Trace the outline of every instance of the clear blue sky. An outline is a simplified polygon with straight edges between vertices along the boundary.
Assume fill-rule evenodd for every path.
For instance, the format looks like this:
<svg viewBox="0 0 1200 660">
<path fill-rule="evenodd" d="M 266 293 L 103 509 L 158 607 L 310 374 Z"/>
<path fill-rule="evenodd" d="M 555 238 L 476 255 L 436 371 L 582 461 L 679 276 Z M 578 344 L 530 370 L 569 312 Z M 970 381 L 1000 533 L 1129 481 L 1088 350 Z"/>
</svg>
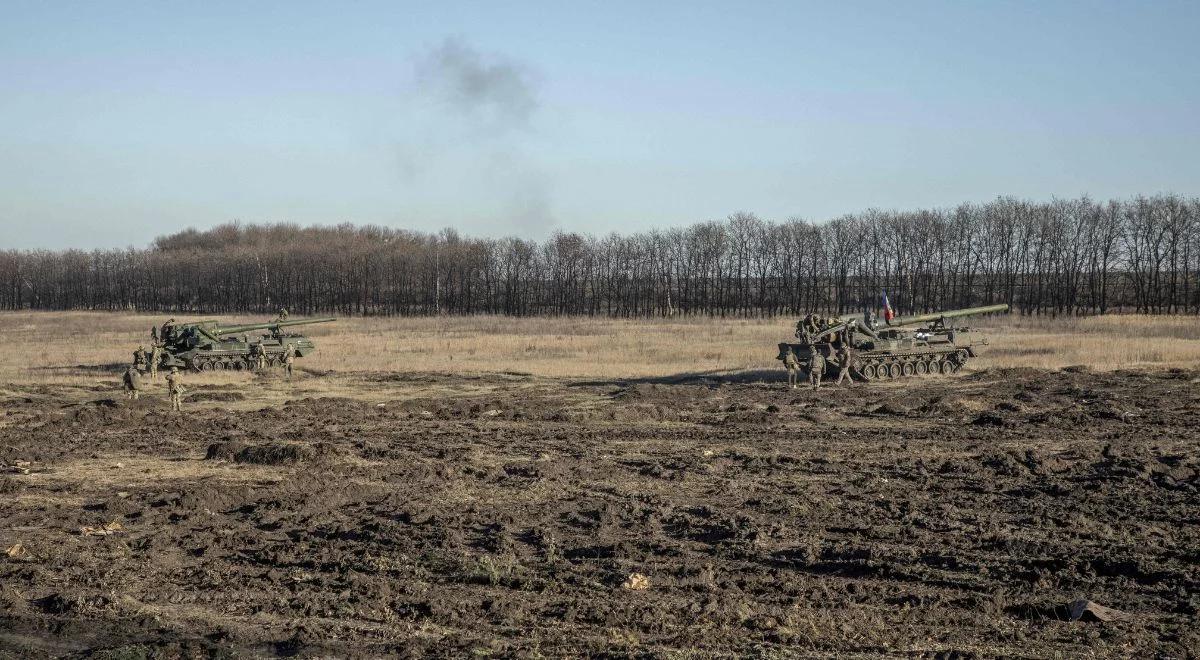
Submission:
<svg viewBox="0 0 1200 660">
<path fill-rule="evenodd" d="M 684 224 L 747 209 L 767 218 L 823 219 L 862 209 L 943 206 L 1007 195 L 1035 198 L 1200 191 L 1200 2 L 597 2 L 81 3 L 0 1 L 0 248 L 145 246 L 155 235 L 227 222 L 359 223 L 434 231 L 449 226 L 471 234 L 543 236 L 555 228 L 600 233 Z"/>
</svg>

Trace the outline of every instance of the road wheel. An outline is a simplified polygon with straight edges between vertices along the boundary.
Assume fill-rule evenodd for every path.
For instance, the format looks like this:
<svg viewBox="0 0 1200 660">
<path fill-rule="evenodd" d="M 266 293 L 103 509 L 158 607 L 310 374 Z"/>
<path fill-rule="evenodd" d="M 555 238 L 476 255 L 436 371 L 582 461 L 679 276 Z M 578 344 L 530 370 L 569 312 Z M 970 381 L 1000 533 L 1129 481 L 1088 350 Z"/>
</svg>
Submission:
<svg viewBox="0 0 1200 660">
<path fill-rule="evenodd" d="M 210 371 L 214 368 L 211 362 L 207 360 L 202 360 L 197 362 L 197 370 L 202 371 Z"/>
<path fill-rule="evenodd" d="M 938 363 L 939 373 L 943 375 L 949 375 L 952 371 L 952 365 L 948 360 L 944 360 Z"/>
<path fill-rule="evenodd" d="M 902 375 L 906 377 L 912 376 L 915 372 L 915 368 L 913 362 L 904 362 L 901 366 Z"/>
<path fill-rule="evenodd" d="M 901 368 L 899 363 L 894 362 L 887 366 L 888 372 L 888 377 L 892 379 L 898 378 L 901 373 Z"/>
<path fill-rule="evenodd" d="M 915 373 L 918 375 L 924 375 L 929 373 L 929 364 L 924 359 L 915 363 Z"/>
<path fill-rule="evenodd" d="M 869 380 L 873 380 L 878 378 L 878 374 L 875 364 L 868 364 L 861 368 L 861 373 L 863 377 Z"/>
</svg>

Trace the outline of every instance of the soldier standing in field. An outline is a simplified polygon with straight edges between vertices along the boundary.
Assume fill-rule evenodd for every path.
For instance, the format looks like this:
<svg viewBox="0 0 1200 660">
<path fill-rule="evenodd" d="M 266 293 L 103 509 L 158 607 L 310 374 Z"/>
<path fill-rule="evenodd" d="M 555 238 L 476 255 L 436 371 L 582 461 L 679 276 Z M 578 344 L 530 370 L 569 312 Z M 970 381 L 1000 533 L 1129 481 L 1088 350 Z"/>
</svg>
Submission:
<svg viewBox="0 0 1200 660">
<path fill-rule="evenodd" d="M 161 361 L 162 353 L 161 345 L 155 344 L 152 347 L 149 358 L 149 373 L 152 380 L 157 380 L 158 368 Z"/>
<path fill-rule="evenodd" d="M 184 389 L 181 384 L 181 378 L 179 373 L 177 367 L 172 367 L 167 377 L 168 388 L 171 404 L 172 411 L 181 411 L 181 399 Z"/>
<path fill-rule="evenodd" d="M 824 358 L 816 348 L 812 346 L 809 364 L 809 379 L 814 389 L 819 389 L 826 365 Z"/>
<path fill-rule="evenodd" d="M 147 355 L 144 346 L 139 345 L 139 346 L 133 353 L 133 367 L 140 371 L 142 367 L 147 361 Z"/>
<path fill-rule="evenodd" d="M 295 346 L 289 343 L 284 354 L 284 363 L 288 379 L 292 378 L 294 358 L 296 353 Z"/>
<path fill-rule="evenodd" d="M 853 351 L 848 342 L 844 341 L 838 350 L 838 359 L 840 367 L 839 375 L 835 385 L 840 385 L 844 380 L 849 381 L 851 387 L 854 383 L 851 373 L 851 367 L 853 360 Z"/>
<path fill-rule="evenodd" d="M 141 373 L 132 365 L 128 367 L 123 376 L 124 389 L 129 400 L 136 400 L 140 397 L 141 381 Z"/>
<path fill-rule="evenodd" d="M 277 317 L 276 322 L 282 322 L 287 320 L 289 316 L 289 311 L 285 308 L 281 308 L 279 312 Z"/>
<path fill-rule="evenodd" d="M 266 366 L 266 359 L 265 350 L 261 340 L 261 339 L 251 346 L 251 352 L 256 370 L 265 370 Z"/>
<path fill-rule="evenodd" d="M 165 341 L 167 340 L 169 332 L 175 323 L 175 318 L 172 317 L 162 324 L 159 334 L 160 340 Z"/>
<path fill-rule="evenodd" d="M 795 389 L 798 384 L 798 376 L 797 372 L 799 367 L 799 363 L 790 347 L 785 351 L 784 365 L 787 371 L 788 384 L 790 389 Z"/>
</svg>

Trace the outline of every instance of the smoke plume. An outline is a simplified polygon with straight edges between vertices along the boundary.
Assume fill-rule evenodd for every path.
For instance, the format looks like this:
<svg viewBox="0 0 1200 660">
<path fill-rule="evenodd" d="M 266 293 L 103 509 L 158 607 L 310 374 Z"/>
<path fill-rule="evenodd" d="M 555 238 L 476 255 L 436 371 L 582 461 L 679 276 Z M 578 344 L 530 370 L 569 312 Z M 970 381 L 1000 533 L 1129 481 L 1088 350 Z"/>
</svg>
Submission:
<svg viewBox="0 0 1200 660">
<path fill-rule="evenodd" d="M 419 88 L 440 100 L 444 105 L 464 118 L 490 128 L 501 130 L 528 127 L 538 106 L 536 77 L 529 68 L 498 56 L 488 58 L 456 39 L 447 39 L 442 44 L 418 59 L 416 63 L 416 77 Z"/>
<path fill-rule="evenodd" d="M 402 179 L 416 190 L 442 190 L 467 191 L 488 209 L 476 221 L 502 233 L 514 231 L 526 235 L 541 234 L 556 223 L 550 197 L 551 186 L 545 168 L 535 160 L 539 140 L 545 139 L 537 125 L 541 79 L 531 67 L 500 54 L 483 53 L 458 39 L 450 38 L 413 58 L 413 77 L 408 98 L 411 113 L 403 128 L 407 136 L 398 141 L 397 164 Z M 461 196 L 449 202 L 467 203 Z"/>
</svg>

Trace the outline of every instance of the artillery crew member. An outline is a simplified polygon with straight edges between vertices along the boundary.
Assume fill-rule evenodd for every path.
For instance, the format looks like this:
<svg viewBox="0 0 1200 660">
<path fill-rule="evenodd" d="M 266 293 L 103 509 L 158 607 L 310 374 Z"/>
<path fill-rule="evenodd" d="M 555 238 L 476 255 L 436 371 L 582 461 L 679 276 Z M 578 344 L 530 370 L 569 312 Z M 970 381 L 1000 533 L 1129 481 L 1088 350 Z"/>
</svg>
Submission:
<svg viewBox="0 0 1200 660">
<path fill-rule="evenodd" d="M 811 354 L 809 362 L 809 379 L 814 389 L 819 389 L 820 384 L 823 377 L 826 364 L 825 359 L 814 346 L 811 350 Z"/>
<path fill-rule="evenodd" d="M 289 343 L 283 356 L 284 364 L 288 378 L 292 378 L 294 358 L 296 353 L 295 346 Z"/>
<path fill-rule="evenodd" d="M 851 374 L 851 370 L 853 361 L 853 351 L 848 342 L 843 341 L 837 352 L 840 369 L 837 381 L 836 380 L 835 385 L 840 385 L 845 380 L 849 381 L 851 387 L 854 381 Z"/>
<path fill-rule="evenodd" d="M 788 384 L 790 389 L 795 389 L 798 384 L 798 376 L 797 372 L 799 367 L 799 363 L 790 347 L 785 349 L 784 365 L 787 371 Z"/>
<path fill-rule="evenodd" d="M 177 368 L 172 366 L 170 372 L 167 377 L 167 381 L 172 411 L 181 411 L 181 399 L 184 389 L 180 382 L 181 378 Z"/>
<path fill-rule="evenodd" d="M 151 349 L 148 366 L 151 379 L 157 379 L 158 369 L 161 362 L 162 352 L 162 348 L 159 344 L 154 344 Z"/>
<path fill-rule="evenodd" d="M 169 333 L 175 323 L 175 318 L 172 317 L 162 324 L 161 328 L 159 332 L 159 340 L 166 342 Z"/>
<path fill-rule="evenodd" d="M 147 361 L 147 355 L 144 346 L 139 345 L 139 346 L 133 353 L 133 364 L 134 368 L 140 370 Z"/>
<path fill-rule="evenodd" d="M 255 344 L 251 345 L 251 353 L 256 370 L 264 370 L 266 367 L 266 356 L 264 347 L 261 340 L 258 340 Z"/>
<path fill-rule="evenodd" d="M 123 384 L 128 400 L 136 400 L 139 398 L 141 386 L 141 375 L 135 366 L 130 365 L 126 370 L 123 376 Z"/>
<path fill-rule="evenodd" d="M 800 329 L 804 332 L 810 335 L 813 335 L 819 332 L 820 328 L 819 320 L 817 315 L 810 313 L 800 323 Z"/>
<path fill-rule="evenodd" d="M 285 308 L 281 308 L 279 312 L 277 317 L 276 322 L 280 322 L 287 321 L 289 314 L 288 310 Z"/>
</svg>

